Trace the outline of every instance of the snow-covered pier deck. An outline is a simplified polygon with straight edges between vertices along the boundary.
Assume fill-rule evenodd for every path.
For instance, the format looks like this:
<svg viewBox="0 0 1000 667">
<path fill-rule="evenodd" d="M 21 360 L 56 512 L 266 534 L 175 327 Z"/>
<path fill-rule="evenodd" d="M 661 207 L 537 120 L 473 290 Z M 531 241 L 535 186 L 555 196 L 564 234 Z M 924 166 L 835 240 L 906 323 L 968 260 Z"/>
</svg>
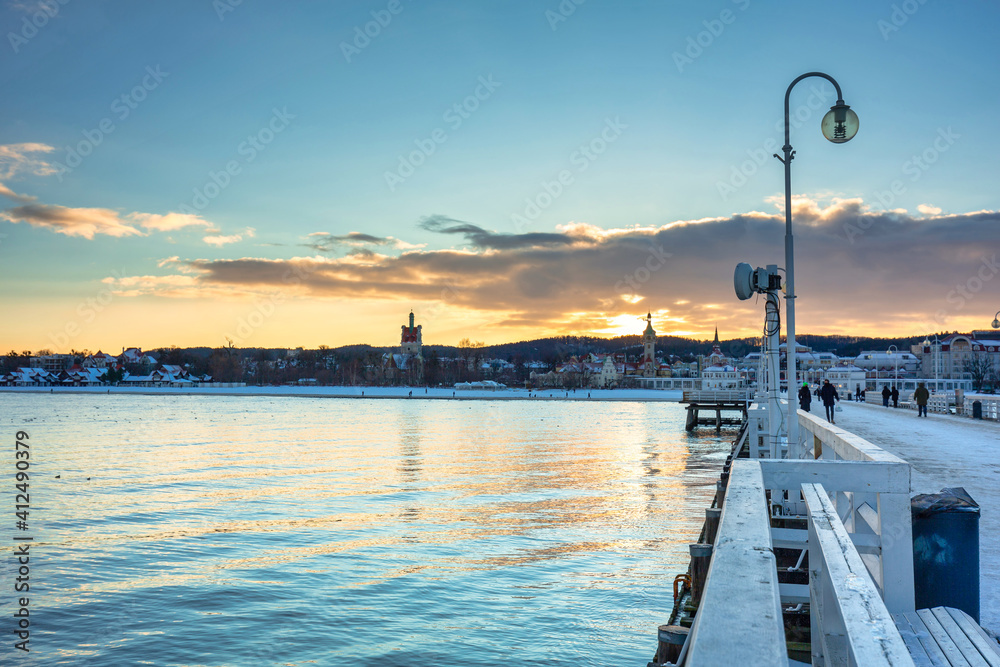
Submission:
<svg viewBox="0 0 1000 667">
<path fill-rule="evenodd" d="M 981 508 L 980 529 L 980 619 L 983 626 L 1000 634 L 1000 424 L 994 421 L 974 420 L 964 416 L 933 414 L 926 418 L 919 417 L 911 410 L 843 401 L 843 411 L 836 413 L 836 425 L 911 463 L 911 494 L 936 493 L 947 487 L 964 487 Z"/>
<path fill-rule="evenodd" d="M 910 497 L 918 493 L 937 493 L 946 487 L 963 486 L 981 507 L 980 624 L 992 632 L 998 629 L 998 570 L 1000 564 L 996 509 L 1000 506 L 996 457 L 1000 454 L 1000 424 L 944 415 L 922 418 L 908 410 L 844 402 L 835 426 L 814 413 L 798 412 L 799 437 L 773 459 L 775 447 L 767 447 L 769 414 L 755 406 L 724 474 L 717 499 L 722 510 L 717 534 L 698 549 L 712 554 L 699 602 L 694 599 L 695 616 L 679 659 L 657 664 L 714 665 L 736 662 L 745 665 L 967 665 L 1000 666 L 1000 647 L 966 612 L 951 608 L 915 609 Z"/>
</svg>

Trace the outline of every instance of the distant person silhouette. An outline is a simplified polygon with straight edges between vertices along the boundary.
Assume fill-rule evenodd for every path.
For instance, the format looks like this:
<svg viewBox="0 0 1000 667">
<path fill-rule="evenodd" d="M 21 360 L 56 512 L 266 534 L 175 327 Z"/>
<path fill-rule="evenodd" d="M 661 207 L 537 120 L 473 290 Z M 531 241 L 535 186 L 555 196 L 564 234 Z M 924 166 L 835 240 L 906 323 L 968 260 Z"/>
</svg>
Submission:
<svg viewBox="0 0 1000 667">
<path fill-rule="evenodd" d="M 916 390 L 914 391 L 913 398 L 918 407 L 918 417 L 922 416 L 927 418 L 927 405 L 929 398 L 929 392 L 924 383 L 920 381 Z"/>
<path fill-rule="evenodd" d="M 834 411 L 835 401 L 839 402 L 840 398 L 834 386 L 828 380 L 824 380 L 824 383 L 820 392 L 826 411 L 826 418 L 831 423 L 835 423 L 834 416 Z"/>
<path fill-rule="evenodd" d="M 893 387 L 891 391 L 891 396 L 893 403 L 893 408 L 898 408 L 899 391 L 897 387 Z"/>
<path fill-rule="evenodd" d="M 798 398 L 800 405 L 800 409 L 810 413 L 811 397 L 811 393 L 807 382 L 804 382 L 798 393 Z"/>
<path fill-rule="evenodd" d="M 891 392 L 888 385 L 884 385 L 881 393 L 883 401 L 883 407 L 889 407 L 889 401 L 891 396 Z"/>
</svg>

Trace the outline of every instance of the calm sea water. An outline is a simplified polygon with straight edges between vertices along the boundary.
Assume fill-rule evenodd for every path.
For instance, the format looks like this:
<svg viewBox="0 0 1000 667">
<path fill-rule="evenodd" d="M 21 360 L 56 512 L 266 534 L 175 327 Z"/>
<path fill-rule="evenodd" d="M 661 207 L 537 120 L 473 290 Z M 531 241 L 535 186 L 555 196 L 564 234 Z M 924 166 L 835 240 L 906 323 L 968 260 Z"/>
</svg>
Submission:
<svg viewBox="0 0 1000 667">
<path fill-rule="evenodd" d="M 696 537 L 728 449 L 726 436 L 684 434 L 682 405 L 669 403 L 476 401 L 0 394 L 1 467 L 4 552 L 11 554 L 14 535 L 31 535 L 30 654 L 13 649 L 14 562 L 3 558 L 0 663 L 34 665 L 422 665 L 645 665 L 655 650 L 656 627 L 670 612 L 672 578 L 687 565 L 687 544 Z M 28 532 L 14 530 L 14 438 L 18 429 L 29 432 L 31 447 L 31 511 Z"/>
</svg>

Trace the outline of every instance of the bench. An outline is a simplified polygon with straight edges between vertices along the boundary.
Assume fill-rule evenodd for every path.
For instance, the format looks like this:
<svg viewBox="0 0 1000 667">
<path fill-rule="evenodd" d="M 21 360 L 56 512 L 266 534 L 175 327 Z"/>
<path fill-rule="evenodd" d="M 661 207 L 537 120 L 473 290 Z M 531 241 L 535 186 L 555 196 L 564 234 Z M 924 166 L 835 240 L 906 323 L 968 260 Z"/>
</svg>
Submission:
<svg viewBox="0 0 1000 667">
<path fill-rule="evenodd" d="M 965 612 L 955 608 L 937 607 L 892 615 L 893 619 L 917 667 L 1000 667 L 1000 645 L 993 639 Z"/>
</svg>

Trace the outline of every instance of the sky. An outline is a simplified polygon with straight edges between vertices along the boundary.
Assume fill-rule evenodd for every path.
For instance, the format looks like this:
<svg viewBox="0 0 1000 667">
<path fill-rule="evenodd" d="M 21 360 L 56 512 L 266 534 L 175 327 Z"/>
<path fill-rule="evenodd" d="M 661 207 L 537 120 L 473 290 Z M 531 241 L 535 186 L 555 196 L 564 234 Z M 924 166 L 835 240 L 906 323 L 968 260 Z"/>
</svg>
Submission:
<svg viewBox="0 0 1000 667">
<path fill-rule="evenodd" d="M 0 348 L 111 351 L 127 346 L 333 347 L 350 344 L 395 345 L 412 309 L 425 343 L 453 345 L 466 338 L 491 344 L 564 334 L 608 336 L 642 332 L 647 311 L 658 333 L 698 338 L 755 336 L 763 327 L 763 300 L 737 300 L 732 275 L 737 262 L 784 267 L 784 185 L 781 152 L 785 90 L 798 75 L 818 70 L 834 77 L 861 121 L 857 137 L 841 145 L 823 139 L 819 121 L 837 99 L 832 85 L 817 76 L 797 83 L 790 96 L 796 329 L 801 333 L 909 336 L 987 328 L 999 306 L 1000 193 L 998 4 L 925 0 L 847 2 L 515 0 L 500 2 L 170 0 L 138 3 L 113 0 L 0 0 Z"/>
</svg>

